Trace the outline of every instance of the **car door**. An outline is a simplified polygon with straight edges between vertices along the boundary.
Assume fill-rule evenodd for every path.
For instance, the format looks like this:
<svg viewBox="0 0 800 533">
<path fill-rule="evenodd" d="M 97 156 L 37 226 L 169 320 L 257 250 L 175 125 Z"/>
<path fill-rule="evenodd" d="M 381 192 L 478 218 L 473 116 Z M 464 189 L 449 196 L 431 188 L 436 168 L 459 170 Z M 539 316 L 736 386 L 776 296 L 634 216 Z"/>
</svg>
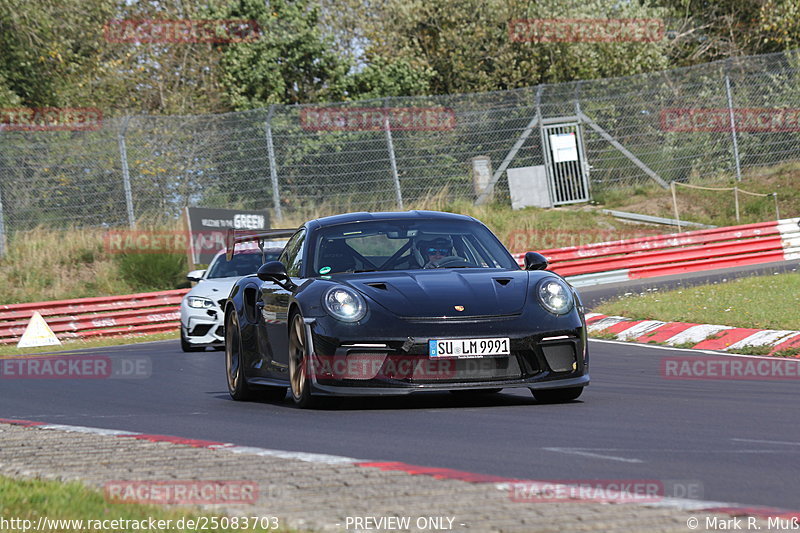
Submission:
<svg viewBox="0 0 800 533">
<path fill-rule="evenodd" d="M 261 289 L 260 312 L 262 355 L 267 373 L 270 377 L 281 379 L 288 379 L 288 310 L 292 292 L 276 283 L 270 282 L 264 282 Z M 299 283 L 306 238 L 306 228 L 302 228 L 290 238 L 279 259 L 287 269 L 289 275 L 295 282 Z"/>
</svg>

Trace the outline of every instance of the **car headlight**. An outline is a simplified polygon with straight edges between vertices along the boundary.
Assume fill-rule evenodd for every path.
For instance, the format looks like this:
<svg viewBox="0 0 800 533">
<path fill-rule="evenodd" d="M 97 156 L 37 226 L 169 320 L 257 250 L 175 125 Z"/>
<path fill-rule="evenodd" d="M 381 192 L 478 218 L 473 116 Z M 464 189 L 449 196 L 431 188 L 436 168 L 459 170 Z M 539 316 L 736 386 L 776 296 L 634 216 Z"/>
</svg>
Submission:
<svg viewBox="0 0 800 533">
<path fill-rule="evenodd" d="M 208 309 L 214 307 L 214 303 L 211 299 L 200 297 L 195 297 L 193 296 L 188 298 L 188 306 L 192 308 L 203 309 Z"/>
<path fill-rule="evenodd" d="M 323 305 L 326 311 L 336 319 L 347 322 L 356 322 L 362 319 L 366 313 L 366 303 L 362 297 L 354 291 L 348 288 L 339 286 L 335 286 L 327 290 L 323 296 Z"/>
<path fill-rule="evenodd" d="M 549 278 L 540 282 L 538 286 L 537 292 L 539 300 L 543 307 L 553 314 L 560 315 L 566 314 L 573 308 L 574 302 L 571 291 L 566 283 L 556 278 Z"/>
</svg>

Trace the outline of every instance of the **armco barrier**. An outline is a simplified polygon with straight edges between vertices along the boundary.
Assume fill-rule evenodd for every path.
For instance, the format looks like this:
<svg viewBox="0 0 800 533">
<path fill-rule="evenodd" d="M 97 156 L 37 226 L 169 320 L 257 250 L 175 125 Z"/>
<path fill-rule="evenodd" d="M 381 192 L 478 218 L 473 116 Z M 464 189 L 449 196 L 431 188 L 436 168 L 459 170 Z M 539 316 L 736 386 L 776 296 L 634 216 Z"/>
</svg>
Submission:
<svg viewBox="0 0 800 533">
<path fill-rule="evenodd" d="M 772 222 L 702 230 L 539 251 L 550 261 L 549 269 L 565 276 L 573 285 L 581 286 L 728 267 L 800 259 L 800 217 Z M 139 333 L 153 333 L 173 331 L 179 327 L 179 304 L 187 289 L 46 302 L 0 305 L 0 345 L 17 342 L 33 313 L 38 310 L 59 338 L 81 338 Z M 515 254 L 521 265 L 525 254 Z"/>
<path fill-rule="evenodd" d="M 23 333 L 33 313 L 37 311 L 43 316 L 52 330 L 60 339 L 71 338 L 87 338 L 99 336 L 110 336 L 137 333 L 156 333 L 173 331 L 179 328 L 179 305 L 183 296 L 189 289 L 174 290 L 126 295 L 76 299 L 46 302 L 0 305 L 0 344 L 16 343 Z"/>
<path fill-rule="evenodd" d="M 540 250 L 550 264 L 548 269 L 563 275 L 575 286 L 583 286 L 730 267 L 789 260 L 800 259 L 800 217 L 763 223 L 710 229 L 554 249 Z M 517 260 L 521 265 L 525 254 L 515 254 Z"/>
</svg>

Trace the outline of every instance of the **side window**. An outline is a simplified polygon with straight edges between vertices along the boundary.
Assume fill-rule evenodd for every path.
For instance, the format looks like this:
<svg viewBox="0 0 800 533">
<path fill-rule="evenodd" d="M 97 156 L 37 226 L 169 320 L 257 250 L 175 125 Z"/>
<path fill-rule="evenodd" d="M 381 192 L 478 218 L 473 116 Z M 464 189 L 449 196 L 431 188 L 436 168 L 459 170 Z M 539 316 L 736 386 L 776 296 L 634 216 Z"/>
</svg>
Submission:
<svg viewBox="0 0 800 533">
<path fill-rule="evenodd" d="M 306 233 L 305 229 L 301 229 L 290 238 L 285 247 L 279 259 L 287 268 L 287 273 L 294 278 L 300 275 L 302 256 L 303 246 L 305 239 Z"/>
</svg>

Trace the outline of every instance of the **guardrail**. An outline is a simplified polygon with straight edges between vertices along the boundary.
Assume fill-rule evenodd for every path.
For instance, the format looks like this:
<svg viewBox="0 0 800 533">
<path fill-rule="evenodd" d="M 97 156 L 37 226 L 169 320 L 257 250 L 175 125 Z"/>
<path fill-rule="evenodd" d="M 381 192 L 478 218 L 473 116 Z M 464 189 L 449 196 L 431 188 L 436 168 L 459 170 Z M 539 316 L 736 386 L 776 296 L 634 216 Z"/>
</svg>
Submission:
<svg viewBox="0 0 800 533">
<path fill-rule="evenodd" d="M 156 333 L 174 331 L 179 327 L 179 305 L 183 296 L 189 289 L 174 290 L 126 295 L 76 299 L 46 302 L 0 305 L 0 344 L 16 343 L 23 333 L 33 313 L 37 311 L 43 316 L 50 327 L 59 339 L 122 335 L 134 333 Z"/>
<path fill-rule="evenodd" d="M 670 234 L 545 250 L 539 250 L 550 262 L 548 269 L 564 275 L 575 287 L 736 266 L 800 259 L 800 217 L 771 222 Z M 37 310 L 60 339 L 175 331 L 179 326 L 179 304 L 188 289 L 46 302 L 0 305 L 0 344 L 15 343 L 23 333 L 33 313 Z M 521 265 L 525 254 L 515 254 Z"/>
<path fill-rule="evenodd" d="M 800 259 L 800 217 L 770 222 L 701 230 L 553 249 L 539 250 L 550 262 L 548 269 L 563 275 L 575 286 L 583 286 L 730 267 L 789 260 Z M 517 260 L 521 265 L 525 254 L 515 254 Z"/>
</svg>

